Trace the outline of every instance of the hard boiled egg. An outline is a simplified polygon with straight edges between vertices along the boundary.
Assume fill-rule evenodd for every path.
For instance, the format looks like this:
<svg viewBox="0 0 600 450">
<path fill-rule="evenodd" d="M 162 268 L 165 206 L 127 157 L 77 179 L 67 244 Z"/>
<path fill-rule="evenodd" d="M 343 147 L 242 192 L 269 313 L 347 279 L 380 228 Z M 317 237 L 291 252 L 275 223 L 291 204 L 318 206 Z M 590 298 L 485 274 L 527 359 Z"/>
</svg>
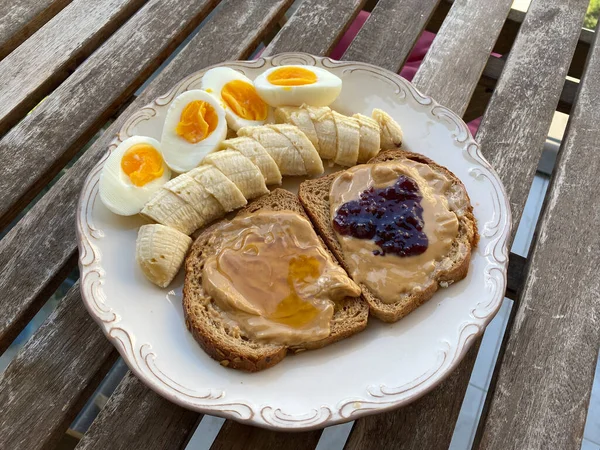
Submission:
<svg viewBox="0 0 600 450">
<path fill-rule="evenodd" d="M 161 143 L 163 156 L 168 166 L 174 171 L 180 173 L 186 172 L 198 166 L 207 154 L 217 149 L 225 138 L 227 133 L 227 123 L 225 117 L 225 110 L 217 99 L 203 90 L 189 90 L 175 98 L 168 109 L 162 133 Z"/>
<path fill-rule="evenodd" d="M 139 213 L 143 207 L 158 189 L 170 179 L 171 172 L 161 156 L 161 144 L 153 138 L 141 136 L 134 136 L 127 139 L 118 146 L 108 158 L 101 172 L 99 184 L 99 191 L 100 197 L 105 206 L 113 212 L 119 215 L 128 216 Z"/>
<path fill-rule="evenodd" d="M 342 87 L 342 79 L 324 69 L 311 66 L 299 66 L 287 65 L 269 69 L 261 74 L 253 81 L 259 95 L 265 102 L 274 107 L 281 106 L 300 106 L 304 104 L 312 106 L 326 106 L 330 104 L 338 97 Z"/>
<path fill-rule="evenodd" d="M 256 126 L 264 124 L 268 117 L 270 108 L 260 97 L 257 93 L 252 81 L 244 75 L 233 69 L 225 67 L 220 67 L 211 69 L 205 73 L 202 79 L 202 89 L 219 99 L 225 108 L 228 125 L 235 131 L 242 127 L 249 126 Z"/>
</svg>

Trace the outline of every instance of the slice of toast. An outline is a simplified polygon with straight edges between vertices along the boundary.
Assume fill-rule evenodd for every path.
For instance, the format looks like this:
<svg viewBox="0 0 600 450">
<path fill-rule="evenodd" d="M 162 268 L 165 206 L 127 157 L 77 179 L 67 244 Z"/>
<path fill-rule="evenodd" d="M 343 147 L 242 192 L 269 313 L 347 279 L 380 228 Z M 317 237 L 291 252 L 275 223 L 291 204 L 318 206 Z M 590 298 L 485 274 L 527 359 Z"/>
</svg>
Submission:
<svg viewBox="0 0 600 450">
<path fill-rule="evenodd" d="M 320 348 L 350 336 L 363 330 L 367 324 L 369 307 L 362 298 L 347 297 L 343 300 L 335 303 L 335 309 L 331 324 L 331 334 L 326 338 L 321 340 L 290 347 L 274 344 L 264 343 L 250 340 L 239 328 L 230 326 L 223 318 L 222 312 L 202 287 L 202 269 L 206 257 L 212 250 L 207 246 L 215 227 L 221 222 L 217 223 L 201 232 L 195 241 L 187 257 L 185 265 L 185 281 L 183 291 L 183 309 L 187 327 L 201 347 L 213 358 L 219 361 L 221 365 L 252 372 L 269 368 L 282 360 L 288 352 L 297 353 L 302 351 Z M 264 210 L 272 210 L 276 211 L 289 210 L 296 212 L 307 218 L 306 214 L 299 202 L 297 196 L 283 189 L 275 189 L 272 193 L 256 199 L 243 209 L 240 213 Z"/>
<path fill-rule="evenodd" d="M 371 314 L 385 322 L 395 322 L 410 313 L 433 296 L 440 286 L 445 287 L 466 277 L 472 249 L 476 246 L 479 238 L 470 200 L 462 182 L 448 170 L 422 155 L 395 149 L 382 152 L 368 162 L 373 163 L 409 159 L 429 165 L 433 169 L 442 173 L 453 181 L 446 194 L 450 208 L 457 215 L 459 222 L 459 231 L 448 257 L 451 263 L 448 269 L 437 269 L 432 273 L 431 282 L 420 292 L 409 292 L 401 295 L 395 303 L 383 303 L 365 284 L 360 284 L 363 296 L 369 305 Z M 329 198 L 330 189 L 334 180 L 340 172 L 304 182 L 299 187 L 299 198 L 318 232 L 344 269 L 349 272 L 342 250 L 332 226 Z"/>
</svg>

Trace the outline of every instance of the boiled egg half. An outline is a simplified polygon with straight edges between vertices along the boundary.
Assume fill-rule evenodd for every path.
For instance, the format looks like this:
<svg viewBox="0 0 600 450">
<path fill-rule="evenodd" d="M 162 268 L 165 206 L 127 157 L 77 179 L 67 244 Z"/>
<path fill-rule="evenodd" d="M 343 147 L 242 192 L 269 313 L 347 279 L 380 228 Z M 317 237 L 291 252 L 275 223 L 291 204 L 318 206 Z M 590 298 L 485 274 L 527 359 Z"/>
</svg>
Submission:
<svg viewBox="0 0 600 450">
<path fill-rule="evenodd" d="M 161 144 L 153 138 L 141 136 L 134 136 L 127 139 L 119 145 L 108 158 L 101 172 L 99 184 L 99 191 L 100 197 L 105 206 L 113 212 L 119 215 L 128 216 L 139 213 L 157 190 L 171 178 L 171 172 L 161 155 Z"/>
<path fill-rule="evenodd" d="M 274 107 L 281 106 L 300 106 L 304 104 L 315 106 L 328 106 L 337 98 L 341 91 L 343 81 L 335 75 L 324 69 L 311 66 L 302 66 L 287 65 L 269 69 L 261 74 L 253 81 L 259 95 L 265 102 Z"/>
<path fill-rule="evenodd" d="M 256 126 L 264 124 L 268 117 L 270 108 L 261 98 L 258 94 L 252 81 L 248 77 L 233 69 L 225 67 L 212 68 L 203 75 L 201 88 L 212 95 L 219 99 L 225 108 L 227 122 L 230 128 L 236 131 L 241 127 L 250 126 Z"/>
<path fill-rule="evenodd" d="M 173 100 L 167 112 L 163 128 L 161 142 L 163 156 L 168 166 L 174 171 L 180 173 L 186 172 L 198 166 L 207 154 L 217 149 L 225 138 L 227 133 L 227 124 L 225 116 L 225 110 L 217 99 L 203 90 L 190 90 L 181 94 Z"/>
</svg>

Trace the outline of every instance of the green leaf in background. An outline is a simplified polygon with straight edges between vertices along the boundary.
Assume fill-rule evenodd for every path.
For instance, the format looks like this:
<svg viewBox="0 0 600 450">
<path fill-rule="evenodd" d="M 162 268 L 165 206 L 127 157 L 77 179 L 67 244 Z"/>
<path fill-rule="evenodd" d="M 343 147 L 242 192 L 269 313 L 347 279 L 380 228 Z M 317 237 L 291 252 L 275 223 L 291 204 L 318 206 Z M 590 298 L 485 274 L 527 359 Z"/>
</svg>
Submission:
<svg viewBox="0 0 600 450">
<path fill-rule="evenodd" d="M 591 0 L 584 20 L 584 28 L 595 29 L 598 19 L 600 15 L 600 0 Z"/>
</svg>

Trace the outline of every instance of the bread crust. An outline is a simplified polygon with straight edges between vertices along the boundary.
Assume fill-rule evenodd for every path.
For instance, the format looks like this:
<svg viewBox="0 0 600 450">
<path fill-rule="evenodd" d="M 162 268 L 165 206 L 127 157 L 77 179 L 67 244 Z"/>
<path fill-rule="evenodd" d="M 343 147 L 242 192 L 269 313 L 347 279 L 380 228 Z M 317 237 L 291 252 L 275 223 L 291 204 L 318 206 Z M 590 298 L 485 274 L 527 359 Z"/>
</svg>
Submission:
<svg viewBox="0 0 600 450">
<path fill-rule="evenodd" d="M 208 242 L 215 229 L 222 221 L 220 221 L 200 232 L 186 257 L 185 270 L 185 279 L 183 291 L 183 309 L 186 326 L 195 339 L 208 355 L 225 366 L 250 372 L 261 371 L 278 363 L 289 353 L 297 353 L 307 350 L 317 349 L 346 338 L 363 330 L 367 324 L 369 308 L 367 304 L 361 297 L 355 298 L 348 297 L 336 303 L 331 325 L 331 333 L 326 339 L 295 346 L 286 346 L 253 342 L 238 329 L 231 329 L 223 319 L 222 313 L 214 302 L 202 288 L 202 269 L 205 259 L 204 252 L 210 252 Z M 274 211 L 291 210 L 309 219 L 295 195 L 283 189 L 276 189 L 269 194 L 255 200 L 239 212 L 249 213 L 261 210 L 270 210 Z"/>
<path fill-rule="evenodd" d="M 472 251 L 477 245 L 479 237 L 470 199 L 463 184 L 451 171 L 422 155 L 398 149 L 383 151 L 367 163 L 374 163 L 409 159 L 428 165 L 434 170 L 442 173 L 453 181 L 446 195 L 461 196 L 465 207 L 456 210 L 452 209 L 457 215 L 459 222 L 459 233 L 453 244 L 449 257 L 454 258 L 451 266 L 446 270 L 435 271 L 431 283 L 420 292 L 403 294 L 396 303 L 384 303 L 364 284 L 360 284 L 363 297 L 369 305 L 371 314 L 384 322 L 395 322 L 411 312 L 431 298 L 441 285 L 445 286 L 463 279 L 467 276 Z M 299 190 L 299 198 L 319 234 L 342 267 L 349 273 L 349 268 L 344 259 L 343 252 L 331 224 L 329 194 L 332 183 L 340 172 L 301 183 Z"/>
</svg>

